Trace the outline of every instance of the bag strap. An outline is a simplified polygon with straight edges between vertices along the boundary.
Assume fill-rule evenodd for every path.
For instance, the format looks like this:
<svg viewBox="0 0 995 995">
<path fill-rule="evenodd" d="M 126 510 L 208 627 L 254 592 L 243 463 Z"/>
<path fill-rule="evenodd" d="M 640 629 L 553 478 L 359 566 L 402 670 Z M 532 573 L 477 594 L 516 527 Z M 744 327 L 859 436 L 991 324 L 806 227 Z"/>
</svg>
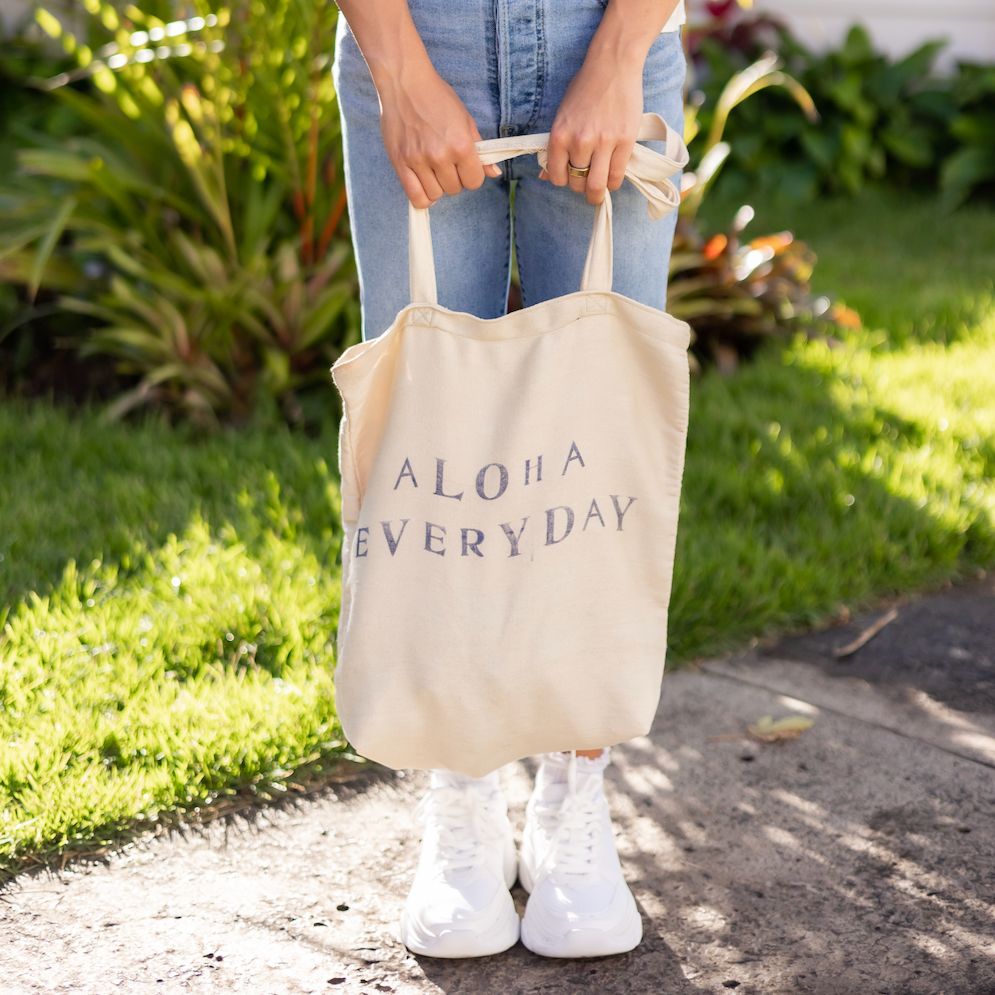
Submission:
<svg viewBox="0 0 995 995">
<path fill-rule="evenodd" d="M 646 198 L 649 216 L 655 220 L 661 219 L 680 204 L 680 191 L 669 178 L 687 165 L 689 158 L 686 146 L 680 135 L 657 114 L 647 112 L 642 118 L 636 141 L 666 141 L 666 149 L 663 155 L 637 143 L 627 165 L 625 175 Z M 436 304 L 438 300 L 435 268 L 428 209 L 418 209 L 409 203 L 409 273 L 411 302 Z M 597 207 L 580 289 L 586 291 L 610 291 L 612 286 L 612 208 L 610 194 L 606 191 L 605 201 Z M 525 154 L 535 153 L 542 168 L 546 168 L 549 133 L 476 142 L 476 147 L 483 163 L 487 165 Z"/>
</svg>

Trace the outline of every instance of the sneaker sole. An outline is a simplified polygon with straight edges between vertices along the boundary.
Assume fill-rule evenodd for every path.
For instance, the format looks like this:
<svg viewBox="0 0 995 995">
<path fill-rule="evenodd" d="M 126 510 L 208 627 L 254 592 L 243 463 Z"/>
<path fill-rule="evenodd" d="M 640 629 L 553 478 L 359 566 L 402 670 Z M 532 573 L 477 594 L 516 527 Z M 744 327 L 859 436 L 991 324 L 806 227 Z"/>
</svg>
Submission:
<svg viewBox="0 0 995 995">
<path fill-rule="evenodd" d="M 555 958 L 580 958 L 616 955 L 632 951 L 642 940 L 642 919 L 634 903 L 622 923 L 610 930 L 588 928 L 572 930 L 563 936 L 550 937 L 537 930 L 528 917 L 528 909 L 521 923 L 521 939 L 524 946 L 537 955 Z"/>
<path fill-rule="evenodd" d="M 419 928 L 405 910 L 400 917 L 400 937 L 406 948 L 413 954 L 448 959 L 456 959 L 488 956 L 501 953 L 515 945 L 520 938 L 520 919 L 513 910 L 510 916 L 494 925 L 487 932 L 478 932 L 471 930 L 446 930 L 439 934 L 431 934 Z"/>
</svg>

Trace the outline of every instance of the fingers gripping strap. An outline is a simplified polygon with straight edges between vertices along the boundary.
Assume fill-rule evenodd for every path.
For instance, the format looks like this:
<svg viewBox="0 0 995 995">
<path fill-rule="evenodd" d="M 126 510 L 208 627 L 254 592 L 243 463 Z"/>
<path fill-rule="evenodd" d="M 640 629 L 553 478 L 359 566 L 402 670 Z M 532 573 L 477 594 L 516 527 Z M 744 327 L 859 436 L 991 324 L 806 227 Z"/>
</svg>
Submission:
<svg viewBox="0 0 995 995">
<path fill-rule="evenodd" d="M 643 115 L 636 141 L 663 141 L 667 144 L 662 154 L 638 144 L 634 148 L 624 174 L 647 199 L 647 210 L 652 219 L 659 220 L 680 204 L 680 191 L 669 178 L 687 165 L 689 159 L 687 149 L 681 136 L 658 115 L 649 113 Z M 417 209 L 409 204 L 409 258 L 411 303 L 437 303 L 436 281 L 428 209 Z M 612 212 L 610 195 L 606 193 L 605 202 L 596 209 L 593 229 L 580 290 L 610 291 L 612 283 Z M 487 165 L 525 154 L 536 153 L 541 168 L 546 168 L 548 133 L 477 142 L 476 146 L 482 162 Z"/>
</svg>

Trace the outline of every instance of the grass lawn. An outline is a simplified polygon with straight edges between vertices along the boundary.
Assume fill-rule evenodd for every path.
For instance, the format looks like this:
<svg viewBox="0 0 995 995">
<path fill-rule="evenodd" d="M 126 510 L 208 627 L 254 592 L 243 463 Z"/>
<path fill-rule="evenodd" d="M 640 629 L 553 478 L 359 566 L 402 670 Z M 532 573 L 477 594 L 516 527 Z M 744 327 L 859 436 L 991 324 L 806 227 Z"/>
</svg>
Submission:
<svg viewBox="0 0 995 995">
<path fill-rule="evenodd" d="M 59 854 L 93 851 L 173 810 L 204 807 L 234 792 L 273 792 L 347 750 L 335 719 L 329 669 L 338 602 L 336 559 L 338 493 L 334 477 L 334 426 L 315 439 L 268 426 L 203 438 L 151 421 L 141 426 L 107 426 L 97 416 L 0 404 L 0 734 L 0 871 Z M 732 379 L 707 374 L 695 387 L 671 620 L 672 659 L 688 659 L 772 631 L 807 624 L 891 592 L 921 588 L 995 563 L 995 213 L 975 207 L 947 217 L 927 202 L 870 194 L 856 201 L 787 208 L 760 204 L 750 234 L 791 226 L 819 252 L 816 289 L 833 291 L 863 314 L 867 327 L 838 348 L 803 341 L 773 344 Z M 708 205 L 721 223 L 723 204 Z"/>
<path fill-rule="evenodd" d="M 97 851 L 134 825 L 153 826 L 163 812 L 224 803 L 226 795 L 285 791 L 300 774 L 315 775 L 346 748 L 334 711 L 330 644 L 338 617 L 338 487 L 332 473 L 336 443 L 334 429 L 316 440 L 266 427 L 201 439 L 152 421 L 141 427 L 103 424 L 94 415 L 72 418 L 45 405 L 0 405 L 0 626 L 0 787 L 0 871 L 57 853 Z"/>
</svg>

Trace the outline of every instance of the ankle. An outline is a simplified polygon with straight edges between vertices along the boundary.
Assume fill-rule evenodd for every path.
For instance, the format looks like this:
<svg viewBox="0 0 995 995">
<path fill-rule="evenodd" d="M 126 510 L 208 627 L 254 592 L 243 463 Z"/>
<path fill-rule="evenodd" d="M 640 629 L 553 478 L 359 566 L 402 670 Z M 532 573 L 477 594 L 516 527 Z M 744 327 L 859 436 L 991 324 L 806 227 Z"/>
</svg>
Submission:
<svg viewBox="0 0 995 995">
<path fill-rule="evenodd" d="M 498 772 L 494 771 L 482 778 L 472 778 L 466 775 L 445 770 L 430 770 L 430 789 L 446 787 L 462 789 L 471 788 L 483 794 L 490 795 L 501 790 Z"/>
<path fill-rule="evenodd" d="M 537 777 L 537 786 L 567 782 L 572 759 L 570 753 L 549 753 L 543 755 Z M 603 748 L 597 757 L 592 758 L 578 753 L 575 761 L 577 774 L 582 777 L 593 775 L 601 776 L 610 762 L 611 748 Z"/>
</svg>

